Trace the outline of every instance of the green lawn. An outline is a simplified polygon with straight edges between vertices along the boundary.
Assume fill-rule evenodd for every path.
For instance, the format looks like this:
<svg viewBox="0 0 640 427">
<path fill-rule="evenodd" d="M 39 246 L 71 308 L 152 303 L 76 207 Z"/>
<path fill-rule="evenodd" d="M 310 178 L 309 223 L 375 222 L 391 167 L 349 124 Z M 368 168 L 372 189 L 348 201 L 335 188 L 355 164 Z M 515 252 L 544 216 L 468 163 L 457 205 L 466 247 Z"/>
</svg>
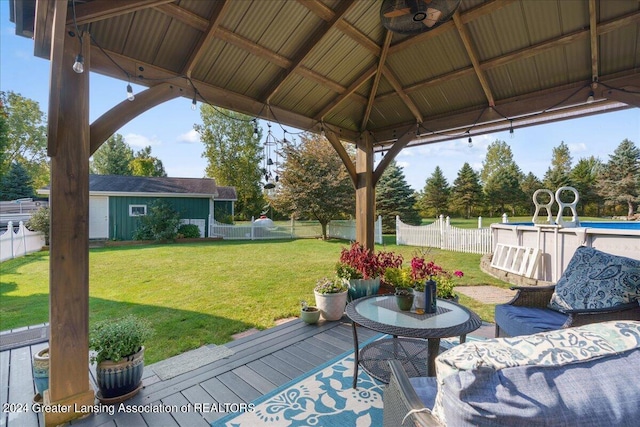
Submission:
<svg viewBox="0 0 640 427">
<path fill-rule="evenodd" d="M 148 364 L 209 343 L 222 344 L 231 340 L 231 335 L 253 327 L 263 329 L 274 326 L 274 320 L 298 315 L 300 300 L 314 301 L 313 288 L 317 279 L 333 275 L 340 251 L 349 242 L 334 240 L 325 242 L 314 239 L 275 241 L 227 241 L 200 243 L 115 247 L 90 250 L 90 322 L 133 314 L 149 319 L 155 330 L 155 337 L 147 345 L 146 359 Z M 48 321 L 49 257 L 47 251 L 0 263 L 0 329 L 4 330 Z M 430 249 L 427 257 L 451 270 L 458 269 L 466 273 L 459 283 L 476 285 L 491 284 L 507 287 L 508 285 L 481 272 L 479 268 L 480 255 L 457 253 Z M 460 302 L 474 309 L 486 320 L 493 321 L 493 306 L 481 305 L 463 296 Z M 417 248 L 386 243 L 386 249 L 402 253 L 407 260 Z M 385 242 L 395 242 L 395 236 L 385 236 Z"/>
</svg>

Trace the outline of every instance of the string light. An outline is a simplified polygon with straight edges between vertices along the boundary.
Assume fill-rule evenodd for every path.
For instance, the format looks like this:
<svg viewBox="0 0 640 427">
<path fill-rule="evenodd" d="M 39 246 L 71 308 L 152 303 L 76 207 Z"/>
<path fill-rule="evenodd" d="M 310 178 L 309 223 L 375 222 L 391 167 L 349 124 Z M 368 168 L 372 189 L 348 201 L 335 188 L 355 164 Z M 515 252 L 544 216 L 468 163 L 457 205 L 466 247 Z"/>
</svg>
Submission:
<svg viewBox="0 0 640 427">
<path fill-rule="evenodd" d="M 256 140 L 259 136 L 258 127 L 257 123 L 257 119 L 253 118 L 255 119 L 252 119 L 254 127 L 253 132 L 253 136 Z"/>
<path fill-rule="evenodd" d="M 509 132 L 510 134 L 510 138 L 513 139 L 514 137 L 513 120 L 510 120 L 510 128 Z"/>
<path fill-rule="evenodd" d="M 81 75 L 84 71 L 84 62 L 83 55 L 79 54 L 75 57 L 75 61 L 72 67 L 73 71 Z"/>
<path fill-rule="evenodd" d="M 194 111 L 198 108 L 197 107 L 196 93 L 194 93 L 194 96 L 192 101 L 191 110 Z"/>
<path fill-rule="evenodd" d="M 126 90 L 127 92 L 127 98 L 129 101 L 133 101 L 135 100 L 135 96 L 134 96 L 131 84 L 129 83 L 127 86 Z"/>
<path fill-rule="evenodd" d="M 468 141 L 468 146 L 469 148 L 473 147 L 473 145 L 471 136 L 469 136 Z"/>
<path fill-rule="evenodd" d="M 588 104 L 589 104 L 593 103 L 595 99 L 594 96 L 594 92 L 595 91 L 591 90 L 588 95 L 586 102 Z"/>
</svg>

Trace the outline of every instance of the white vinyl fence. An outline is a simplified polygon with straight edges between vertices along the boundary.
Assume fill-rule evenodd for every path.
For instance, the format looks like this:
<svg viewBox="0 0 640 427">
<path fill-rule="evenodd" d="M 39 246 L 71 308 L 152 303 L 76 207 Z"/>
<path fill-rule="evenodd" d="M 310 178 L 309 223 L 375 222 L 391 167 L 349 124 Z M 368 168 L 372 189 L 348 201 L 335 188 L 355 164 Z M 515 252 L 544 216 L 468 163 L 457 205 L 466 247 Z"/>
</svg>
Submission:
<svg viewBox="0 0 640 427">
<path fill-rule="evenodd" d="M 39 251 L 45 244 L 44 234 L 40 232 L 33 232 L 27 229 L 21 220 L 17 232 L 13 226 L 13 222 L 9 222 L 7 229 L 4 233 L 0 235 L 0 261 L 4 261 L 10 259 L 26 255 L 26 254 Z"/>
<path fill-rule="evenodd" d="M 266 226 L 262 223 L 253 219 L 250 224 L 244 225 L 232 225 L 219 223 L 210 217 L 209 237 L 221 237 L 228 240 L 255 240 L 278 239 L 307 238 L 316 238 L 322 235 L 321 225 L 316 221 L 298 221 L 292 220 L 288 223 L 273 223 L 273 226 Z M 352 241 L 356 241 L 356 226 L 354 220 L 334 220 L 329 222 L 327 229 L 328 237 L 342 239 Z M 379 216 L 375 224 L 375 242 L 382 245 L 382 220 Z"/>
<path fill-rule="evenodd" d="M 449 222 L 449 216 L 445 219 L 441 214 L 439 218 L 432 224 L 421 226 L 414 226 L 403 223 L 398 216 L 396 219 L 396 244 L 401 245 L 424 247 L 432 247 L 460 252 L 484 254 L 492 252 L 492 246 L 491 242 L 492 236 L 490 228 L 464 229 L 451 226 Z M 477 224 L 481 225 L 481 219 L 480 217 Z"/>
</svg>

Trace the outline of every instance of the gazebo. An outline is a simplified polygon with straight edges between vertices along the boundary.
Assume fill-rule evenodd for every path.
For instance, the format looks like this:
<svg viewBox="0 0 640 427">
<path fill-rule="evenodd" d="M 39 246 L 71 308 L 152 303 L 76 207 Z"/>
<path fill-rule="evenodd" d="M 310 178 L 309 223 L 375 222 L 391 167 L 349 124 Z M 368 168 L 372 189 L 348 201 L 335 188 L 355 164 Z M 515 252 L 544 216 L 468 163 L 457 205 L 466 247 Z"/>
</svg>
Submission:
<svg viewBox="0 0 640 427">
<path fill-rule="evenodd" d="M 48 153 L 51 158 L 50 315 L 50 388 L 45 403 L 56 405 L 92 405 L 95 397 L 88 378 L 89 259 L 88 242 L 89 158 L 106 139 L 134 117 L 176 96 L 211 104 L 311 132 L 323 132 L 342 159 L 356 189 L 357 240 L 372 249 L 376 184 L 386 167 L 403 148 L 605 112 L 640 106 L 640 8 L 637 1 L 609 0 L 272 0 L 12 0 L 11 6 L 17 34 L 34 38 L 34 55 L 51 60 L 50 100 L 48 110 Z M 148 87 L 131 101 L 126 99 L 89 124 L 90 71 Z M 80 414 L 46 413 L 46 425 L 55 425 Z M 353 164 L 342 142 L 356 146 L 356 160 Z M 386 154 L 374 169 L 374 153 Z"/>
</svg>

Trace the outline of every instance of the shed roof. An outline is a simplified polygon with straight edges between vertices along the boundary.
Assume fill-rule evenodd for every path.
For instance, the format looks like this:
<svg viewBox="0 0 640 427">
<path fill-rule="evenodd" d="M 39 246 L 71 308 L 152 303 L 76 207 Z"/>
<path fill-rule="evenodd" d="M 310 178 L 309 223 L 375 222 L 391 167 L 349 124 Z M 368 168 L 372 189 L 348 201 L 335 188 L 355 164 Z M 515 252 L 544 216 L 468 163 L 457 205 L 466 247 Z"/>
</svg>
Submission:
<svg viewBox="0 0 640 427">
<path fill-rule="evenodd" d="M 410 36 L 389 32 L 382 26 L 380 15 L 382 0 L 216 0 L 151 0 L 109 1 L 76 0 L 74 22 L 70 0 L 66 24 L 70 31 L 87 30 L 91 35 L 91 70 L 150 87 L 169 83 L 185 96 L 258 117 L 307 130 L 331 129 L 342 139 L 355 142 L 364 131 L 372 133 L 376 151 L 382 150 L 413 126 L 418 136 L 408 146 L 433 142 L 602 112 L 640 105 L 640 2 L 620 0 L 463 0 L 453 19 L 428 32 Z M 49 59 L 51 25 L 43 25 L 34 33 L 34 22 L 51 23 L 54 1 L 35 11 L 28 6 L 36 0 L 26 0 L 14 4 L 17 33 L 35 37 L 35 55 Z M 589 92 L 593 90 L 595 102 L 587 103 Z"/>
</svg>

